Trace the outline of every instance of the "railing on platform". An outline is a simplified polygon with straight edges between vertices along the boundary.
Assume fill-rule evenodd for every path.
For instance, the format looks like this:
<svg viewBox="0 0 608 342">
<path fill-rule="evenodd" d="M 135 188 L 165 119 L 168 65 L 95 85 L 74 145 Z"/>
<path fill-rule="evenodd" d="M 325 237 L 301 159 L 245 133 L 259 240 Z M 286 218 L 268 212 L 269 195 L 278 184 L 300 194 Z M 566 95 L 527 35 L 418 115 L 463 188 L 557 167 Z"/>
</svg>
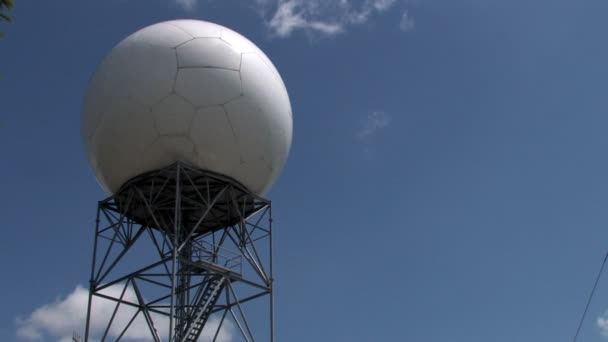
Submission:
<svg viewBox="0 0 608 342">
<path fill-rule="evenodd" d="M 204 261 L 215 264 L 238 274 L 242 274 L 242 266 L 243 256 L 239 254 L 206 241 L 196 241 L 193 247 L 193 253 L 192 257 L 193 261 Z"/>
</svg>

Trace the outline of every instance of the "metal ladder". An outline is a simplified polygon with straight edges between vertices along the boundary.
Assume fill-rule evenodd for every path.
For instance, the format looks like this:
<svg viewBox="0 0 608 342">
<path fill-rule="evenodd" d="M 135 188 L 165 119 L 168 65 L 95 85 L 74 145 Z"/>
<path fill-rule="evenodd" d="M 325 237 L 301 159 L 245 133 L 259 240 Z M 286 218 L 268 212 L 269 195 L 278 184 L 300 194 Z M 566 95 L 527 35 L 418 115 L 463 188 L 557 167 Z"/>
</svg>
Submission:
<svg viewBox="0 0 608 342">
<path fill-rule="evenodd" d="M 220 294 L 227 280 L 223 275 L 212 275 L 203 293 L 198 301 L 196 310 L 185 334 L 181 342 L 195 342 L 199 337 L 210 315 L 213 308 L 217 302 Z"/>
</svg>

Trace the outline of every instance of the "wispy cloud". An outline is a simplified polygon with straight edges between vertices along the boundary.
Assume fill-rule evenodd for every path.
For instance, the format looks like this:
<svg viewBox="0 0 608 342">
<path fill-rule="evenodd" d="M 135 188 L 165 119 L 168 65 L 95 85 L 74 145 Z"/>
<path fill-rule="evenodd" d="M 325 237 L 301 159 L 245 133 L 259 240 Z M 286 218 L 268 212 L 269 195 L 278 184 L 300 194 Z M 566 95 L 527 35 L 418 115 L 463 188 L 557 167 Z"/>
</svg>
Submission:
<svg viewBox="0 0 608 342">
<path fill-rule="evenodd" d="M 408 32 L 413 30 L 415 27 L 415 21 L 411 16 L 408 11 L 404 11 L 401 17 L 400 23 L 399 25 L 400 29 L 404 32 Z"/>
<path fill-rule="evenodd" d="M 361 128 L 358 134 L 360 139 L 369 139 L 377 135 L 381 130 L 385 128 L 389 125 L 391 121 L 391 117 L 383 111 L 373 111 L 367 115 L 367 116 L 362 122 Z"/>
<path fill-rule="evenodd" d="M 58 298 L 54 302 L 43 305 L 36 309 L 25 318 L 16 318 L 17 327 L 16 334 L 19 341 L 37 342 L 51 339 L 61 341 L 71 341 L 73 332 L 84 332 L 88 299 L 88 290 L 78 285 L 71 293 L 64 298 Z M 91 325 L 91 336 L 99 338 L 103 333 L 107 323 L 115 308 L 115 303 L 107 300 L 102 300 L 94 297 L 92 317 L 105 318 L 92 320 Z M 141 312 L 130 326 L 127 332 L 122 338 L 126 340 L 152 341 L 152 336 Z M 125 325 L 136 313 L 136 309 L 123 305 L 118 312 L 108 336 L 110 340 L 115 340 L 120 334 Z M 162 337 L 168 336 L 168 322 L 166 317 L 152 314 L 158 334 Z M 212 319 L 207 324 L 202 334 L 202 340 L 211 340 L 220 322 Z M 232 338 L 232 323 L 224 321 L 218 340 L 222 342 L 230 342 Z M 124 285 L 116 285 L 107 289 L 105 294 L 115 297 L 120 297 Z M 132 288 L 128 288 L 124 296 L 125 300 L 136 302 L 136 296 Z"/>
<path fill-rule="evenodd" d="M 385 129 L 391 124 L 391 116 L 382 111 L 372 111 L 366 115 L 364 119 L 361 122 L 357 135 L 362 148 L 363 156 L 368 159 L 374 158 L 375 143 L 376 139 L 381 133 Z"/>
<path fill-rule="evenodd" d="M 176 4 L 177 4 L 187 11 L 190 11 L 194 9 L 198 1 L 199 0 L 174 0 Z"/>
<path fill-rule="evenodd" d="M 329 35 L 334 35 L 346 31 L 349 26 L 367 23 L 374 14 L 385 12 L 395 4 L 397 0 L 365 0 L 361 1 L 351 0 L 277 0 L 273 2 L 266 0 L 257 2 L 265 11 L 272 13 L 268 22 L 268 26 L 278 37 L 287 37 L 297 30 L 301 30 Z"/>
<path fill-rule="evenodd" d="M 313 9 L 303 5 L 305 2 L 298 0 L 289 0 L 280 2 L 273 16 L 268 23 L 269 28 L 280 37 L 288 37 L 294 30 L 301 29 L 317 31 L 329 35 L 341 32 L 344 28 L 338 22 L 334 22 L 312 19 L 308 12 Z"/>
<path fill-rule="evenodd" d="M 326 36 L 331 36 L 348 31 L 351 27 L 368 23 L 376 16 L 389 11 L 395 9 L 398 2 L 405 2 L 405 0 L 254 0 L 252 8 L 259 13 L 266 26 L 275 37 L 284 38 L 291 36 L 294 32 L 299 31 Z M 171 0 L 187 11 L 192 11 L 200 0 Z M 399 26 L 405 31 L 413 29 L 414 20 L 405 11 Z"/>
</svg>

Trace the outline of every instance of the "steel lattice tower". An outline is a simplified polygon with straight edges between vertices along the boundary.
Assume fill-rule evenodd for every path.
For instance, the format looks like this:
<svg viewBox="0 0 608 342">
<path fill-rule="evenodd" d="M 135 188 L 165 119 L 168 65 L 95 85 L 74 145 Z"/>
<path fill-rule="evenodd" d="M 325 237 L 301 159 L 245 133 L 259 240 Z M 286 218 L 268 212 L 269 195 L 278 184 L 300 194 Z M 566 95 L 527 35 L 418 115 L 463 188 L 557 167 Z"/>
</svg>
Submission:
<svg viewBox="0 0 608 342">
<path fill-rule="evenodd" d="M 178 162 L 166 168 L 139 176 L 129 181 L 115 194 L 98 203 L 85 337 L 85 341 L 128 338 L 136 328 L 138 337 L 158 341 L 181 342 L 203 340 L 215 341 L 220 338 L 227 326 L 245 341 L 266 340 L 274 341 L 272 254 L 272 221 L 271 202 L 252 193 L 232 179 Z M 263 306 L 270 318 L 253 323 L 246 314 L 250 305 L 254 305 L 257 319 Z M 93 325 L 98 329 L 101 324 L 104 328 L 100 336 L 93 336 Z M 146 336 L 141 336 L 142 325 Z M 96 310 L 97 305 L 104 310 Z"/>
</svg>

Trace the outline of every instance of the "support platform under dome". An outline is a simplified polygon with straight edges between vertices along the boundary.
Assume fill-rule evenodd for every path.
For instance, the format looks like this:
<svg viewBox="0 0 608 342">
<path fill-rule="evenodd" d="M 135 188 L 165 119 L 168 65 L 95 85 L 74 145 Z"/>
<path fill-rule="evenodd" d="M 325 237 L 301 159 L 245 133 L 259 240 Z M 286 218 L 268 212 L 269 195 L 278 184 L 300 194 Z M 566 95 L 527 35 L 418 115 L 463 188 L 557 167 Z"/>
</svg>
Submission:
<svg viewBox="0 0 608 342">
<path fill-rule="evenodd" d="M 126 183 L 119 192 L 100 202 L 98 206 L 85 340 L 149 339 L 155 341 L 185 342 L 222 340 L 229 333 L 234 341 L 273 340 L 272 263 L 272 222 L 270 201 L 253 194 L 232 179 L 210 172 L 197 169 L 179 162 L 165 168 L 139 176 Z M 246 313 L 251 307 L 258 317 L 261 310 L 267 310 L 271 320 L 250 319 Z"/>
</svg>

